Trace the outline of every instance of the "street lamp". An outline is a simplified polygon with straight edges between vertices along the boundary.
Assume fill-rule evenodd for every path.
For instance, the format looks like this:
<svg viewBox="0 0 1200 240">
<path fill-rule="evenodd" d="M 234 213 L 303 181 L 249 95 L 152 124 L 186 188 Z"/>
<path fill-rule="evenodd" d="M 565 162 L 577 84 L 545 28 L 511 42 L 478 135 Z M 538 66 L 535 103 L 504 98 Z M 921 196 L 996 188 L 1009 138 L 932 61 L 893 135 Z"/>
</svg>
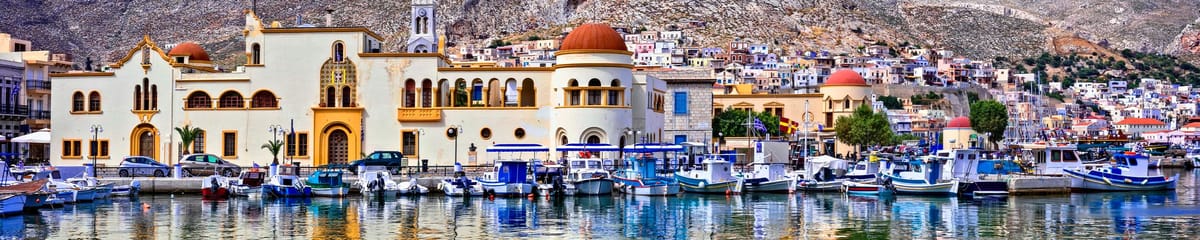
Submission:
<svg viewBox="0 0 1200 240">
<path fill-rule="evenodd" d="M 279 135 L 285 134 L 285 132 L 284 128 L 280 125 L 276 124 L 273 124 L 268 126 L 268 132 L 270 132 L 273 138 L 273 142 L 278 141 L 278 139 L 277 139 Z M 278 165 L 278 157 L 276 156 L 272 156 L 273 160 L 271 165 Z M 286 148 L 286 143 L 284 147 Z M 285 154 L 286 156 L 286 152 L 285 150 Z"/>
<path fill-rule="evenodd" d="M 97 160 L 99 148 L 98 143 L 98 134 L 103 132 L 103 127 L 99 124 L 92 124 L 90 128 L 90 132 L 93 133 L 93 138 L 91 143 L 92 157 L 92 176 L 93 178 L 97 177 L 96 169 L 97 165 Z"/>
<path fill-rule="evenodd" d="M 447 135 L 453 137 L 455 142 L 454 147 L 454 161 L 457 165 L 458 161 L 458 141 L 462 126 L 460 125 L 451 125 L 447 130 Z"/>
</svg>

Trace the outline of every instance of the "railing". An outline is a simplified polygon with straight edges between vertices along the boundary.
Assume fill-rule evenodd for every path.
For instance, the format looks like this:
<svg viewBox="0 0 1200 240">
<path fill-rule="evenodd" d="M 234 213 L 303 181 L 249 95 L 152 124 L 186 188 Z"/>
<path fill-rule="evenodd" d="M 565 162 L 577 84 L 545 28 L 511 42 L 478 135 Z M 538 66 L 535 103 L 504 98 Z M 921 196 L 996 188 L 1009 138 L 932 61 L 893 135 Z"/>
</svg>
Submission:
<svg viewBox="0 0 1200 240">
<path fill-rule="evenodd" d="M 50 115 L 50 111 L 46 110 L 30 110 L 29 113 L 30 111 L 29 117 L 32 119 L 45 119 L 47 120 L 51 118 Z"/>
<path fill-rule="evenodd" d="M 27 116 L 29 113 L 29 107 L 25 105 L 4 105 L 0 107 L 0 114 L 11 115 L 16 115 Z"/>
<path fill-rule="evenodd" d="M 49 81 L 37 79 L 27 79 L 26 82 L 26 87 L 29 89 L 47 90 L 51 90 L 51 85 Z"/>
<path fill-rule="evenodd" d="M 97 177 L 106 178 L 160 177 L 172 177 L 174 167 L 96 167 Z M 390 169 L 394 176 L 402 178 L 440 178 L 453 177 L 455 172 L 455 166 L 409 166 L 396 169 Z M 700 168 L 700 164 L 660 164 L 656 174 L 661 177 L 670 177 L 677 171 L 683 171 Z M 186 167 L 182 169 L 184 177 L 203 177 L 224 172 L 225 168 L 201 167 Z M 475 165 L 473 166 L 463 166 L 464 173 L 470 177 L 478 177 L 494 171 L 494 165 Z M 311 166 L 289 167 L 295 169 L 283 169 L 288 167 L 280 165 L 280 172 L 294 173 L 299 176 L 305 177 L 320 169 L 326 169 L 326 167 L 315 167 Z M 745 172 L 753 170 L 750 165 L 740 164 L 734 164 L 731 170 Z M 628 167 L 627 165 L 603 165 L 602 168 L 609 171 L 614 171 Z M 347 176 L 357 176 L 356 169 L 342 169 L 347 171 Z M 259 166 L 260 171 L 268 171 L 269 167 L 265 166 Z M 234 170 L 231 177 L 235 177 L 240 173 Z M 787 169 L 798 169 L 789 163 Z M 251 168 L 242 166 L 241 170 L 247 170 Z"/>
</svg>

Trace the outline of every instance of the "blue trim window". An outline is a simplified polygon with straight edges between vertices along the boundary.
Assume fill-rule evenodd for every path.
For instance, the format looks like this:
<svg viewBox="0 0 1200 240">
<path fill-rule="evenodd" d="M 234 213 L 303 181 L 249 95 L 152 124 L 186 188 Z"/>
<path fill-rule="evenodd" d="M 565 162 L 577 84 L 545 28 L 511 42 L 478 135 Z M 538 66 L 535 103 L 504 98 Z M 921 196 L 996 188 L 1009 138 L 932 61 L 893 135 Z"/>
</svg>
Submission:
<svg viewBox="0 0 1200 240">
<path fill-rule="evenodd" d="M 674 114 L 688 114 L 688 92 L 674 92 Z"/>
<path fill-rule="evenodd" d="M 677 144 L 681 144 L 687 141 L 687 136 L 685 135 L 675 135 L 674 138 L 674 143 Z"/>
</svg>

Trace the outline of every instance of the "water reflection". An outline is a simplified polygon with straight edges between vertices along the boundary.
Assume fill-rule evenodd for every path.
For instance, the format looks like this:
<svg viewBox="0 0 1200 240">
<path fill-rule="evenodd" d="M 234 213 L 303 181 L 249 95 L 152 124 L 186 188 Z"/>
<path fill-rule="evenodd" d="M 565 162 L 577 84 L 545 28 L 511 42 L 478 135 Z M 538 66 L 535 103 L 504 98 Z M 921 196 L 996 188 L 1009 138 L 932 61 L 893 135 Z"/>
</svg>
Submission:
<svg viewBox="0 0 1200 240">
<path fill-rule="evenodd" d="M 891 197 L 848 196 L 840 194 L 753 194 L 738 196 L 686 195 L 676 197 L 596 196 L 549 199 L 504 198 L 492 200 L 481 198 L 465 199 L 436 196 L 379 200 L 362 198 L 322 199 L 201 201 L 196 195 L 145 195 L 138 199 L 122 199 L 73 205 L 21 215 L 0 218 L 0 238 L 54 239 L 92 237 L 111 239 L 225 239 L 297 238 L 302 239 L 346 238 L 408 239 L 447 238 L 493 239 L 498 238 L 643 238 L 685 239 L 890 238 L 894 239 L 933 238 L 1100 238 L 1152 237 L 1193 239 L 1200 230 L 1193 222 L 1200 221 L 1194 174 L 1184 174 L 1177 192 L 1148 193 L 1100 193 L 1057 195 L 1014 196 L 1002 199 L 969 199 L 901 196 Z"/>
</svg>

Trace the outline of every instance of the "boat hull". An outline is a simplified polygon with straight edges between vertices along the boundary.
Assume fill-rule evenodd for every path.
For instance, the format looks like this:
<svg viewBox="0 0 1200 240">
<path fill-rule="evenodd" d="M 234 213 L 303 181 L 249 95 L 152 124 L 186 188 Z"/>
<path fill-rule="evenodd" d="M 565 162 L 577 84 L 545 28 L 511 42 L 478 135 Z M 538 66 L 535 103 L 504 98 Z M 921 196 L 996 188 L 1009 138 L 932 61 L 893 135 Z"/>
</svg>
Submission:
<svg viewBox="0 0 1200 240">
<path fill-rule="evenodd" d="M 931 184 L 923 183 L 909 183 L 896 181 L 892 181 L 892 186 L 896 194 L 907 195 L 957 195 L 959 187 L 959 181 L 954 181 Z"/>
<path fill-rule="evenodd" d="M 451 184 L 451 183 L 444 182 L 439 184 L 439 189 L 442 190 L 445 195 L 453 197 L 472 196 L 479 196 L 483 195 L 483 189 L 480 185 L 476 184 L 470 186 L 465 188 L 460 185 Z"/>
<path fill-rule="evenodd" d="M 887 192 L 886 186 L 882 185 L 851 182 L 846 182 L 843 187 L 843 191 L 848 194 L 853 195 L 879 195 Z"/>
<path fill-rule="evenodd" d="M 621 190 L 623 193 L 641 196 L 673 196 L 678 195 L 681 191 L 680 185 L 676 183 L 667 183 L 669 184 L 647 185 L 643 185 L 621 184 L 616 188 Z"/>
<path fill-rule="evenodd" d="M 82 190 L 77 190 L 75 193 L 75 202 L 86 202 L 93 201 L 95 197 L 97 190 L 95 189 L 80 189 Z"/>
<path fill-rule="evenodd" d="M 574 182 L 573 185 L 575 185 L 576 191 L 576 195 L 594 195 L 611 194 L 613 190 L 614 186 L 614 182 L 612 179 L 602 178 L 594 178 L 590 179 L 587 179 Z"/>
<path fill-rule="evenodd" d="M 399 190 L 395 189 L 375 190 L 367 190 L 365 189 L 359 192 L 364 196 L 370 198 L 395 198 L 399 194 Z"/>
<path fill-rule="evenodd" d="M 139 190 L 137 187 L 129 186 L 130 185 L 125 185 L 123 186 L 117 186 L 112 189 L 111 195 L 116 196 L 130 196 L 137 195 Z"/>
<path fill-rule="evenodd" d="M 508 183 L 494 182 L 478 181 L 483 187 L 485 194 L 489 194 L 497 196 L 524 196 L 533 193 L 533 185 L 528 183 Z"/>
<path fill-rule="evenodd" d="M 832 181 L 825 181 L 821 182 L 809 180 L 800 180 L 796 185 L 796 189 L 801 191 L 820 192 L 833 192 L 840 191 L 843 184 L 847 180 L 839 179 Z"/>
<path fill-rule="evenodd" d="M 240 196 L 254 198 L 258 198 L 262 196 L 262 186 L 254 186 L 236 185 L 232 186 L 232 194 L 235 196 Z"/>
<path fill-rule="evenodd" d="M 75 193 L 78 191 L 70 190 L 68 191 L 60 191 L 55 193 L 55 198 L 64 203 L 62 204 L 69 203 L 75 203 L 77 194 Z"/>
<path fill-rule="evenodd" d="M 1071 180 L 1071 187 L 1074 189 L 1089 191 L 1154 191 L 1171 190 L 1175 189 L 1177 177 L 1151 182 L 1147 179 L 1140 182 L 1136 181 L 1125 181 L 1126 178 L 1120 180 L 1116 179 L 1097 176 L 1078 171 L 1068 169 L 1064 171 Z"/>
<path fill-rule="evenodd" d="M 792 192 L 796 189 L 794 185 L 795 181 L 793 179 L 785 178 L 772 181 L 767 181 L 757 182 L 747 181 L 744 186 L 743 191 L 748 192 L 760 192 L 783 193 L 787 193 Z"/>
<path fill-rule="evenodd" d="M 94 197 L 96 200 L 109 198 L 113 191 L 113 187 L 110 183 L 105 185 L 101 185 L 96 187 L 96 191 Z"/>
<path fill-rule="evenodd" d="M 966 182 L 960 183 L 961 191 L 960 189 L 960 194 L 970 196 L 980 197 L 985 196 L 1005 196 L 1009 194 L 1008 189 L 1008 181 L 975 181 L 973 182 Z"/>
<path fill-rule="evenodd" d="M 681 181 L 679 184 L 680 189 L 685 192 L 695 193 L 712 194 L 723 194 L 727 193 L 734 192 L 737 187 L 738 182 L 734 181 L 709 184 L 702 182 L 696 185 L 685 183 Z"/>
<path fill-rule="evenodd" d="M 351 189 L 347 187 L 312 187 L 311 190 L 313 196 L 324 197 L 344 197 L 348 195 Z"/>
<path fill-rule="evenodd" d="M 270 196 L 280 198 L 296 198 L 307 197 L 312 195 L 312 188 L 300 188 L 289 186 L 263 185 L 263 192 Z"/>
<path fill-rule="evenodd" d="M 201 189 L 202 199 L 207 200 L 219 200 L 228 198 L 230 192 L 225 188 L 221 187 L 216 189 L 210 188 L 205 188 Z"/>
<path fill-rule="evenodd" d="M 40 208 L 48 204 L 48 200 L 51 196 L 51 193 L 32 193 L 26 195 L 24 207 L 26 210 L 30 210 Z"/>
<path fill-rule="evenodd" d="M 22 195 L 13 195 L 9 197 L 0 200 L 0 215 L 9 215 L 20 214 L 24 211 L 26 199 L 26 195 L 20 194 Z"/>
</svg>

